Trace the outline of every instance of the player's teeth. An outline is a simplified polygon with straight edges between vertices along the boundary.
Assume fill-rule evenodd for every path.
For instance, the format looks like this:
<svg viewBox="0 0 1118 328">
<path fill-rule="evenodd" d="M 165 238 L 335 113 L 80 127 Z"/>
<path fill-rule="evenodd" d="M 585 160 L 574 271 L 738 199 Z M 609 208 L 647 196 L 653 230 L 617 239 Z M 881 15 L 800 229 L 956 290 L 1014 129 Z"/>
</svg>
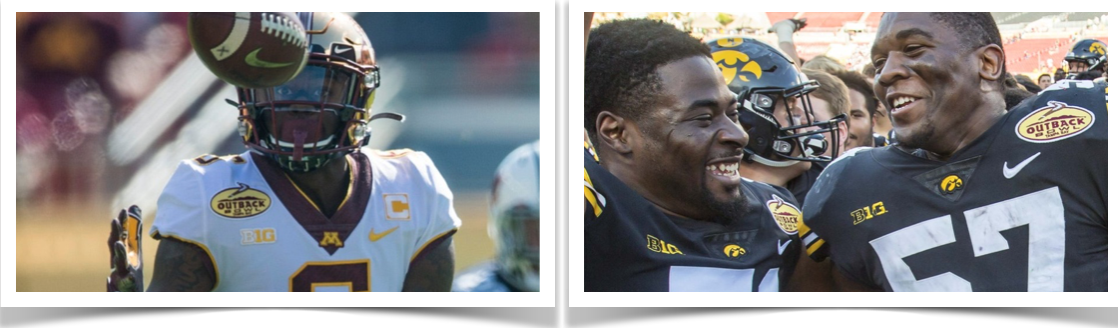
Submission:
<svg viewBox="0 0 1118 328">
<path fill-rule="evenodd" d="M 737 175 L 738 166 L 737 162 L 733 164 L 721 164 L 709 165 L 705 168 L 711 172 L 715 175 L 724 176 L 733 176 Z"/>
<path fill-rule="evenodd" d="M 900 97 L 894 100 L 894 108 L 899 107 L 900 107 L 905 104 L 916 101 L 915 100 L 915 99 L 911 97 Z"/>
</svg>

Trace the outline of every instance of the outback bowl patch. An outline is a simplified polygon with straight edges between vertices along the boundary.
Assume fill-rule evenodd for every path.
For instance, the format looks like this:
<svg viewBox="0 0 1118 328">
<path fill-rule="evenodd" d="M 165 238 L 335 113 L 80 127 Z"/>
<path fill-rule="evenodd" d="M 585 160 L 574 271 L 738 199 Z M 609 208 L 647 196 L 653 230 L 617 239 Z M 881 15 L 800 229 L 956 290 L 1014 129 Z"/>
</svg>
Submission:
<svg viewBox="0 0 1118 328">
<path fill-rule="evenodd" d="M 767 205 L 769 210 L 777 224 L 784 232 L 790 235 L 796 234 L 798 231 L 798 223 L 802 218 L 802 214 L 800 210 L 793 205 L 786 202 L 782 199 L 775 195 L 773 195 L 773 199 L 767 202 Z"/>
<path fill-rule="evenodd" d="M 1016 127 L 1017 136 L 1023 140 L 1034 143 L 1050 143 L 1073 137 L 1086 131 L 1093 125 L 1095 118 L 1093 113 L 1081 107 L 1070 106 L 1063 102 L 1049 101 L 1046 107 L 1035 110 L 1019 122 Z"/>
<path fill-rule="evenodd" d="M 243 183 L 238 183 L 238 187 L 225 189 L 214 195 L 211 201 L 211 207 L 213 211 L 219 215 L 229 218 L 239 219 L 254 216 L 267 210 L 271 204 L 271 200 L 269 196 L 259 190 L 254 189 Z"/>
</svg>

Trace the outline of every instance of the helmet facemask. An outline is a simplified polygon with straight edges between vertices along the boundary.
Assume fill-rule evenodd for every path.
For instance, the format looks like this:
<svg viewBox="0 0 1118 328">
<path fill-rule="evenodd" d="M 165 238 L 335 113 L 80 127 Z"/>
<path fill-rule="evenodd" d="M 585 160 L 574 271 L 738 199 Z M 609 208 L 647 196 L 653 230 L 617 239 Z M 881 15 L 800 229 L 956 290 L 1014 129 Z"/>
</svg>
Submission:
<svg viewBox="0 0 1118 328">
<path fill-rule="evenodd" d="M 247 106 L 251 117 L 242 117 L 242 124 L 251 124 L 252 135 L 243 130 L 246 143 L 249 147 L 263 153 L 289 171 L 308 172 L 317 169 L 332 159 L 353 151 L 367 142 L 367 110 L 360 103 L 363 99 L 370 98 L 374 88 L 364 88 L 364 75 L 335 65 L 311 64 L 316 61 L 310 61 L 303 71 L 294 79 L 282 85 L 273 88 L 239 89 L 242 100 Z M 372 74 L 378 74 L 374 66 Z"/>
<path fill-rule="evenodd" d="M 837 156 L 839 140 L 838 130 L 839 122 L 845 121 L 845 114 L 822 122 L 816 118 L 808 95 L 818 88 L 818 82 L 809 80 L 807 82 L 791 88 L 754 88 L 739 95 L 739 104 L 743 107 L 739 112 L 739 118 L 750 137 L 750 143 L 746 148 L 747 160 L 775 167 L 784 167 L 793 165 L 800 161 L 827 162 Z M 800 104 L 799 110 L 791 104 L 798 100 Z"/>
<path fill-rule="evenodd" d="M 352 18 L 341 13 L 300 13 L 308 32 L 310 54 L 305 68 L 291 81 L 277 87 L 249 89 L 238 88 L 240 115 L 240 132 L 247 147 L 263 154 L 287 170 L 295 172 L 309 172 L 321 167 L 333 159 L 355 151 L 369 142 L 368 121 L 386 117 L 402 121 L 404 116 L 394 113 L 368 114 L 380 82 L 380 72 L 375 60 L 372 48 L 364 32 Z"/>
<path fill-rule="evenodd" d="M 499 217 L 491 222 L 490 229 L 491 236 L 497 243 L 497 258 L 498 274 L 507 282 L 522 291 L 534 292 L 539 290 L 539 235 L 539 211 L 524 205 L 518 205 L 499 214 Z"/>
</svg>

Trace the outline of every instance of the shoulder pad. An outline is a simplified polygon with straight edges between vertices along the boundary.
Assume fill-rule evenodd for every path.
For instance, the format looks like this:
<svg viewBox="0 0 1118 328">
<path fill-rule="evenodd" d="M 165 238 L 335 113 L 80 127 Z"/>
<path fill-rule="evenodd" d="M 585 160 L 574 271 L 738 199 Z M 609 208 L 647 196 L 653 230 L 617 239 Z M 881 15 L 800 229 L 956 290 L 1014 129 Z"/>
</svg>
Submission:
<svg viewBox="0 0 1118 328">
<path fill-rule="evenodd" d="M 204 154 L 193 159 L 185 161 L 194 167 L 198 168 L 211 165 L 217 163 L 239 164 L 243 164 L 247 163 L 247 160 L 239 154 L 235 154 L 222 156 L 218 156 L 210 154 Z"/>
</svg>

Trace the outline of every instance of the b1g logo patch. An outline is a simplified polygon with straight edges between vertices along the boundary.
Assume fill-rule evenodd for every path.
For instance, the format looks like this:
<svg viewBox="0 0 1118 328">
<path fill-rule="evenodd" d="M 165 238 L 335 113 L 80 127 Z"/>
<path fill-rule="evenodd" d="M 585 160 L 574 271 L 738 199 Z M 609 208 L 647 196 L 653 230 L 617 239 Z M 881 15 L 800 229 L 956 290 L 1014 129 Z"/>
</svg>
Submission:
<svg viewBox="0 0 1118 328">
<path fill-rule="evenodd" d="M 782 199 L 775 195 L 773 195 L 773 199 L 767 202 L 767 205 L 774 219 L 779 227 L 787 234 L 792 235 L 798 233 L 798 224 L 802 218 L 802 214 L 800 210 L 793 205 L 786 202 Z"/>
<path fill-rule="evenodd" d="M 239 187 L 225 189 L 214 195 L 211 201 L 211 207 L 213 211 L 219 215 L 229 218 L 237 219 L 251 217 L 266 211 L 271 206 L 271 200 L 269 196 L 259 190 L 254 189 L 243 183 L 238 182 Z"/>
<path fill-rule="evenodd" d="M 1020 139 L 1034 143 L 1050 143 L 1073 137 L 1086 131 L 1092 127 L 1095 119 L 1094 113 L 1081 107 L 1070 106 L 1063 102 L 1049 101 L 1047 106 L 1036 110 L 1027 116 L 1016 125 L 1016 133 Z"/>
</svg>

